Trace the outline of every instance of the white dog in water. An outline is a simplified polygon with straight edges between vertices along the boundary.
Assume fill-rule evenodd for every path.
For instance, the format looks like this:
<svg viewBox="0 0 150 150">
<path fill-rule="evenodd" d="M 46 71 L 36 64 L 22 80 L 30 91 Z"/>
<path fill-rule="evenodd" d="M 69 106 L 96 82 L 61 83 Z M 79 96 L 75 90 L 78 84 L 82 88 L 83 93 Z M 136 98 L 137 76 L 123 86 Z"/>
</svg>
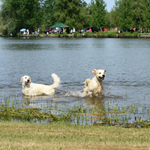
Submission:
<svg viewBox="0 0 150 150">
<path fill-rule="evenodd" d="M 55 94 L 55 90 L 53 90 L 59 88 L 61 80 L 60 82 L 60 78 L 55 74 L 53 74 L 51 75 L 54 81 L 55 82 L 51 85 L 36 84 L 31 82 L 31 78 L 30 77 L 26 75 L 21 78 L 22 86 L 22 91 L 24 95 L 32 96 L 41 95 L 53 95 Z"/>
<path fill-rule="evenodd" d="M 103 87 L 102 80 L 104 80 L 105 76 L 105 74 L 106 70 L 99 70 L 93 69 L 95 70 L 90 71 L 96 75 L 91 79 L 89 79 L 89 78 L 85 80 L 85 86 L 84 84 L 85 90 L 84 88 L 83 96 L 86 96 L 87 95 L 91 97 L 94 96 L 98 97 L 102 93 Z"/>
</svg>

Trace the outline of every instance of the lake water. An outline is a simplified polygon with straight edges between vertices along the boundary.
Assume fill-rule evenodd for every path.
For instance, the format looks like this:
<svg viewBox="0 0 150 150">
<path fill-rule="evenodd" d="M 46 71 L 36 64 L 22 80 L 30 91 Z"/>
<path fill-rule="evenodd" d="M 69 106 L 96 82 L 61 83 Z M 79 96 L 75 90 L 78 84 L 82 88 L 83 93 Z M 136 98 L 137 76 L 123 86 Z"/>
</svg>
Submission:
<svg viewBox="0 0 150 150">
<path fill-rule="evenodd" d="M 2 100 L 5 97 L 17 97 L 18 104 L 22 104 L 28 107 L 40 107 L 48 101 L 56 102 L 61 105 L 62 103 L 67 102 L 67 106 L 71 108 L 77 103 L 83 101 L 84 107 L 88 106 L 93 107 L 99 107 L 108 103 L 113 103 L 113 105 L 126 106 L 140 103 L 146 108 L 150 108 L 150 39 L 140 39 L 106 38 L 59 38 L 29 38 L 31 39 L 23 38 L 0 38 L 0 95 Z M 20 80 L 22 76 L 29 75 L 33 83 L 48 84 L 54 83 L 50 74 L 55 73 L 61 78 L 61 88 L 57 90 L 55 96 L 51 96 L 43 97 L 45 96 L 29 97 L 23 96 L 22 91 L 22 86 Z M 95 75 L 90 72 L 94 69 L 106 69 L 106 76 L 103 82 L 104 88 L 103 96 L 100 98 L 94 98 L 82 97 L 81 95 L 84 85 L 83 83 L 86 78 L 91 78 Z"/>
</svg>

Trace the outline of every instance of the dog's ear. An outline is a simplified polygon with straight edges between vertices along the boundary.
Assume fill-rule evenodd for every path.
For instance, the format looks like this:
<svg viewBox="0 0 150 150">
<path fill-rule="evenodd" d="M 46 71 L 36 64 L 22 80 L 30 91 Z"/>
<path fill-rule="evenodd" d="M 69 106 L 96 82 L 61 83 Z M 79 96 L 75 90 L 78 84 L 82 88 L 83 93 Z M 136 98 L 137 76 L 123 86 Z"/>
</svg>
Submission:
<svg viewBox="0 0 150 150">
<path fill-rule="evenodd" d="M 106 72 L 106 70 L 103 71 Z"/>
<path fill-rule="evenodd" d="M 31 84 L 31 78 L 29 78 L 30 82 Z"/>
<path fill-rule="evenodd" d="M 95 69 L 90 72 L 92 73 L 96 73 L 96 69 Z"/>
<path fill-rule="evenodd" d="M 21 82 L 23 82 L 23 76 L 20 81 Z"/>
</svg>

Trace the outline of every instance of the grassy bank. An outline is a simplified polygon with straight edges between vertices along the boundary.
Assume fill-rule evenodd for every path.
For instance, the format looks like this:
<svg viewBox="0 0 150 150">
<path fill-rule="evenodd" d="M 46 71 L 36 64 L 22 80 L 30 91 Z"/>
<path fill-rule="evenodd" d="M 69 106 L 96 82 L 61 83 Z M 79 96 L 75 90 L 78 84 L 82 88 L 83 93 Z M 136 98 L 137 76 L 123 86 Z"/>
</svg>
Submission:
<svg viewBox="0 0 150 150">
<path fill-rule="evenodd" d="M 11 122 L 0 122 L 0 149 L 16 149 L 44 149 L 63 149 L 67 150 L 72 149 L 124 149 L 150 149 L 150 140 L 149 136 L 150 132 L 150 128 L 125 128 L 117 127 L 83 126 L 77 125 L 55 124 L 47 124 L 49 125 L 43 124 L 25 123 Z"/>
</svg>

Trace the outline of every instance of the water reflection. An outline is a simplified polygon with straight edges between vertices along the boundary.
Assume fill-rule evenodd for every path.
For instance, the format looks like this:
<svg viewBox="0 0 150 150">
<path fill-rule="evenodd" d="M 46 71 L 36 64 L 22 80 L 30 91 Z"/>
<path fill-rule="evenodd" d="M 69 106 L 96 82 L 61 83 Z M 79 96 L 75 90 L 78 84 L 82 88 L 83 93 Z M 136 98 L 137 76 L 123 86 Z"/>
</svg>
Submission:
<svg viewBox="0 0 150 150">
<path fill-rule="evenodd" d="M 50 99 L 54 99 L 52 97 L 44 96 L 28 96 L 24 95 L 21 97 L 25 100 L 23 101 L 29 101 L 42 100 L 49 98 Z"/>
<path fill-rule="evenodd" d="M 4 45 L 4 47 L 2 47 L 6 50 L 8 50 L 21 51 L 19 50 L 25 51 L 23 50 L 28 51 L 32 51 L 37 50 L 35 51 L 40 50 L 44 50 L 42 49 L 46 50 L 49 45 L 43 45 L 36 43 L 37 44 L 31 43 L 27 43 L 23 44 L 24 43 L 17 45 L 19 44 L 12 44 Z M 51 49 L 53 47 L 51 44 Z"/>
<path fill-rule="evenodd" d="M 57 95 L 53 96 L 28 96 L 24 95 L 22 96 L 23 100 L 23 103 L 28 106 L 32 106 L 30 105 L 34 106 L 34 104 L 43 105 L 43 108 L 45 104 L 51 102 L 49 101 L 58 102 L 56 101 L 60 102 L 61 98 L 58 96 Z"/>
<path fill-rule="evenodd" d="M 98 108 L 100 111 L 103 107 L 104 109 L 104 96 L 99 96 L 101 97 L 97 97 L 89 98 L 88 96 L 87 101 L 87 105 L 88 105 L 94 108 Z"/>
</svg>

